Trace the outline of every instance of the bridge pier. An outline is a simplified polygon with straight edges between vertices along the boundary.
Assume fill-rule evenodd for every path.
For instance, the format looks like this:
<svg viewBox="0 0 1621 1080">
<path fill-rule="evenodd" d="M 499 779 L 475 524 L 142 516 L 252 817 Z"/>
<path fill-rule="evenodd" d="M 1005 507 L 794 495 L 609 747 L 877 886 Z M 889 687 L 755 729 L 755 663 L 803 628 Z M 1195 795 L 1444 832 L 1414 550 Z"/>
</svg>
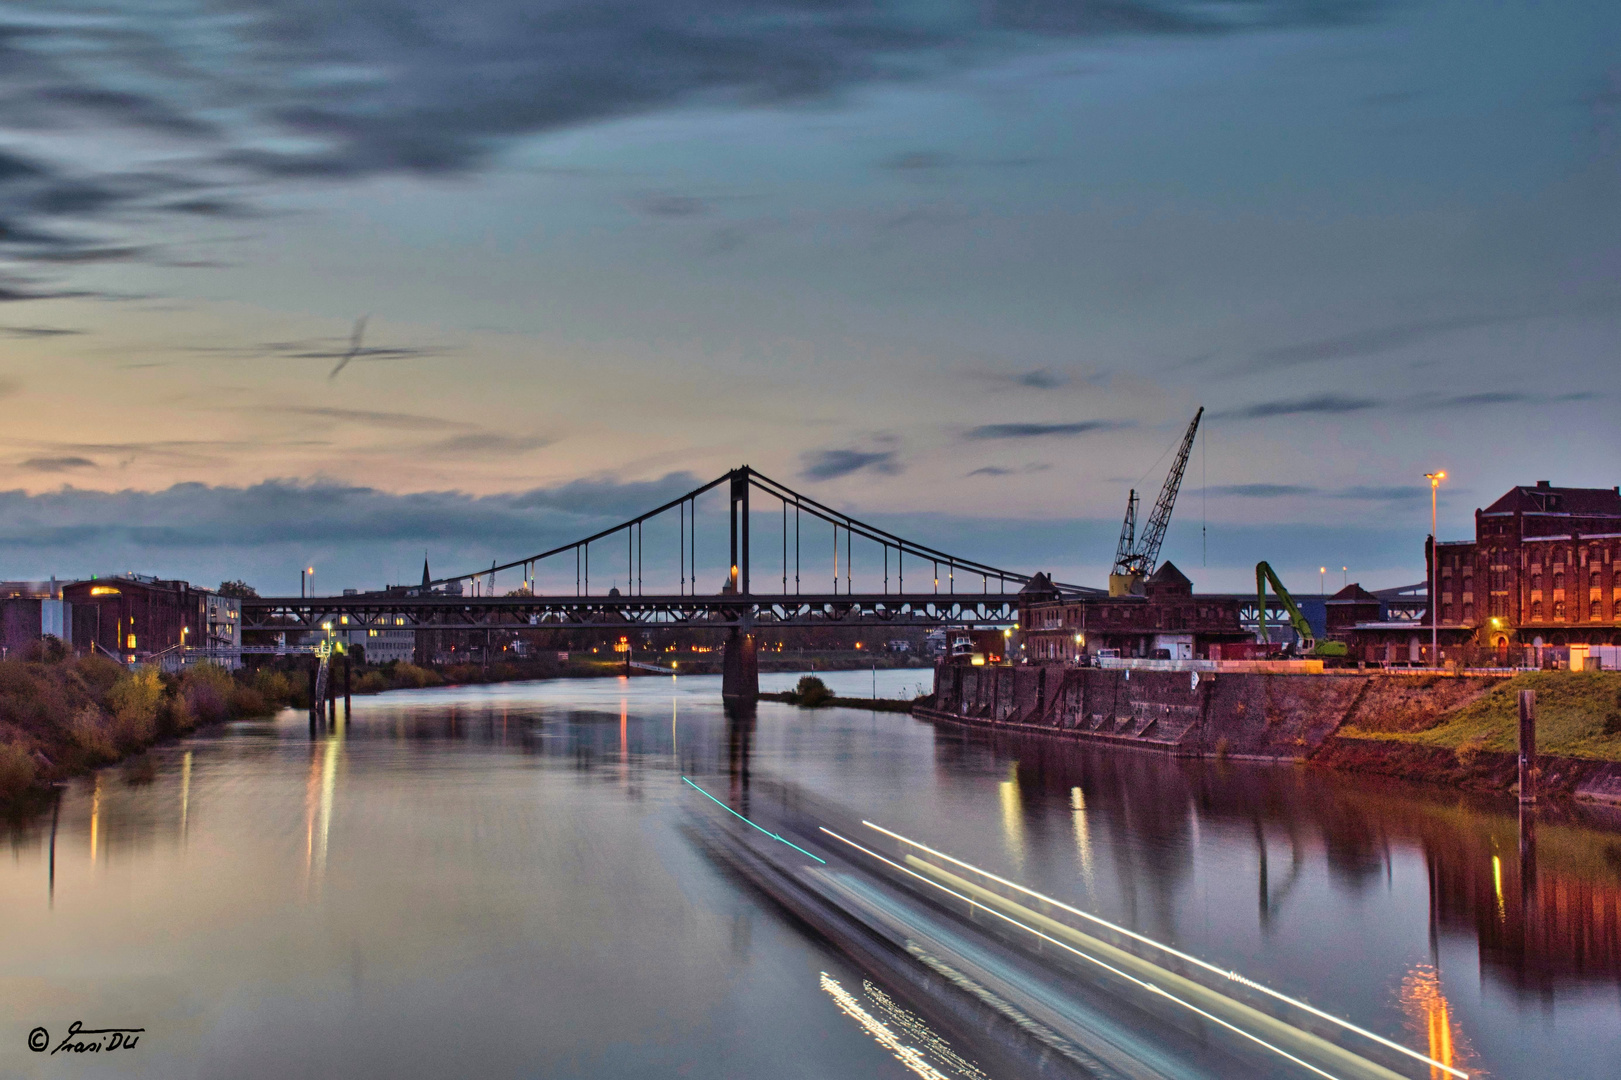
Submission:
<svg viewBox="0 0 1621 1080">
<path fill-rule="evenodd" d="M 759 698 L 757 640 L 752 628 L 732 627 L 724 649 L 722 692 L 723 701 L 729 704 L 753 706 Z"/>
</svg>

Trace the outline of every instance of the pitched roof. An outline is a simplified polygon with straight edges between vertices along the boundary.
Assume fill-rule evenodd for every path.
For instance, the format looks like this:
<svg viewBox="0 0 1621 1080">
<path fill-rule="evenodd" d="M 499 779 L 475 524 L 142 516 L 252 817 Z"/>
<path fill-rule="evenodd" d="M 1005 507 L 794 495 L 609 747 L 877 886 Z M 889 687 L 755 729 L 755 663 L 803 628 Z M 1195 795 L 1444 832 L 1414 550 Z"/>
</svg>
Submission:
<svg viewBox="0 0 1621 1080">
<path fill-rule="evenodd" d="M 1340 590 L 1329 599 L 1326 603 L 1380 603 L 1379 597 L 1361 587 L 1359 583 L 1351 583 Z"/>
<path fill-rule="evenodd" d="M 1191 587 L 1192 581 L 1176 567 L 1173 562 L 1166 560 L 1148 580 L 1149 584 L 1160 586 L 1170 585 Z"/>
<path fill-rule="evenodd" d="M 1576 517 L 1621 517 L 1621 493 L 1613 488 L 1572 488 L 1545 486 L 1538 484 L 1533 486 L 1521 485 L 1512 489 L 1483 511 L 1488 514 L 1521 512 L 1565 514 Z"/>
</svg>

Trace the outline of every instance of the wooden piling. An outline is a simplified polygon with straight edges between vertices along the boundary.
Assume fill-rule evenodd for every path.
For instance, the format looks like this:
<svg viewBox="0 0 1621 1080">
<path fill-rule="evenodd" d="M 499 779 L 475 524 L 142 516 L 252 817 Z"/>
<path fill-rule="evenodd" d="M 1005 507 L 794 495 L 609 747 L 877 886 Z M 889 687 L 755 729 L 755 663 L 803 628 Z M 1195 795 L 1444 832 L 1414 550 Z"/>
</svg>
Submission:
<svg viewBox="0 0 1621 1080">
<path fill-rule="evenodd" d="M 308 692 L 309 712 L 312 723 L 316 720 L 320 705 L 317 696 L 317 687 L 318 683 L 317 672 L 319 661 L 315 660 L 311 665 L 308 671 Z"/>
<path fill-rule="evenodd" d="M 1536 692 L 1531 690 L 1520 690 L 1518 697 L 1519 721 L 1519 796 L 1521 804 L 1531 804 L 1536 802 L 1536 790 L 1537 770 L 1535 765 L 1536 747 L 1535 719 L 1536 715 Z"/>
<path fill-rule="evenodd" d="M 345 654 L 343 658 L 343 682 L 344 716 L 346 721 L 352 717 L 352 708 L 351 693 L 352 689 L 351 676 L 351 664 L 349 656 Z"/>
</svg>

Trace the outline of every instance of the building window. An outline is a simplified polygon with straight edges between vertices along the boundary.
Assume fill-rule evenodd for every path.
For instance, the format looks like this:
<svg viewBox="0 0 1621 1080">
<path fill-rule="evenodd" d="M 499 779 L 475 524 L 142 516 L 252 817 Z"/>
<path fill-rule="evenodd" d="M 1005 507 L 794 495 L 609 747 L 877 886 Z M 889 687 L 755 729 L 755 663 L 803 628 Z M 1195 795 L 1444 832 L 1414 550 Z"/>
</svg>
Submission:
<svg viewBox="0 0 1621 1080">
<path fill-rule="evenodd" d="M 1467 622 L 1472 620 L 1474 616 L 1474 605 L 1471 603 L 1465 603 L 1463 606 L 1463 619 Z"/>
<path fill-rule="evenodd" d="M 1531 575 L 1531 588 L 1535 591 L 1540 591 L 1542 588 L 1542 577 L 1540 573 Z"/>
<path fill-rule="evenodd" d="M 1561 601 L 1556 600 L 1553 605 L 1553 617 L 1556 621 L 1564 619 L 1566 614 L 1565 609 L 1565 604 Z"/>
<path fill-rule="evenodd" d="M 1537 600 L 1532 602 L 1532 618 L 1540 621 L 1543 617 L 1543 606 L 1541 601 Z"/>
</svg>

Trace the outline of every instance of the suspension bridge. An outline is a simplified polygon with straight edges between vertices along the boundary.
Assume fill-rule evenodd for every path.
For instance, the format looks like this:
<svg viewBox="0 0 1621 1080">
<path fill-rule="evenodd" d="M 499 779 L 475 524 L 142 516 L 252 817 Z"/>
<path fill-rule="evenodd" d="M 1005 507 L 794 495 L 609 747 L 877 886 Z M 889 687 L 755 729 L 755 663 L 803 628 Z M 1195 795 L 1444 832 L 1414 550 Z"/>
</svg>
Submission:
<svg viewBox="0 0 1621 1080">
<path fill-rule="evenodd" d="M 580 539 L 505 563 L 380 592 L 335 596 L 249 598 L 242 601 L 243 631 L 276 633 L 408 628 L 419 631 L 460 630 L 701 628 L 727 631 L 722 694 L 729 699 L 752 700 L 758 693 L 756 634 L 759 627 L 998 626 L 1016 622 L 1020 595 L 1037 577 L 1002 569 L 915 542 L 831 508 L 744 465 L 646 512 Z M 727 497 L 728 535 L 716 546 L 712 530 L 699 531 L 700 500 L 708 513 L 721 494 Z M 720 591 L 701 591 L 698 571 L 712 567 L 717 546 L 728 555 Z M 1048 595 L 1100 595 L 1100 590 L 1048 581 L 1043 575 L 1036 584 Z M 519 588 L 497 596 L 496 576 L 517 571 L 523 576 Z M 556 587 L 573 561 L 574 589 Z M 643 547 L 648 525 L 655 524 L 655 547 Z M 604 567 L 616 584 L 603 590 Z M 653 592 L 643 586 L 649 576 L 656 578 Z M 538 588 L 544 571 L 549 590 Z"/>
</svg>

